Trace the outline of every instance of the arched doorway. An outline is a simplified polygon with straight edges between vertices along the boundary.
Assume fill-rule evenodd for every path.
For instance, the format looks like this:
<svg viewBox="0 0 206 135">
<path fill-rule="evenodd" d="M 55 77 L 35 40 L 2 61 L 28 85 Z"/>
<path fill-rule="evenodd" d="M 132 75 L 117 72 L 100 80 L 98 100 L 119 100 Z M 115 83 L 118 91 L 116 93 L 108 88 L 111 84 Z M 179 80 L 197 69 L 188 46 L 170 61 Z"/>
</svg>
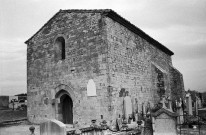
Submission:
<svg viewBox="0 0 206 135">
<path fill-rule="evenodd" d="M 73 103 L 72 98 L 71 98 L 69 93 L 68 92 L 64 90 L 59 90 L 61 91 L 57 92 L 55 98 L 56 96 L 57 102 L 59 99 L 59 101 L 56 105 L 56 109 L 57 119 L 61 121 L 66 124 L 73 124 Z"/>
<path fill-rule="evenodd" d="M 65 94 L 61 96 L 60 99 L 62 113 L 63 123 L 68 124 L 73 124 L 73 105 L 72 100 L 69 95 Z"/>
</svg>

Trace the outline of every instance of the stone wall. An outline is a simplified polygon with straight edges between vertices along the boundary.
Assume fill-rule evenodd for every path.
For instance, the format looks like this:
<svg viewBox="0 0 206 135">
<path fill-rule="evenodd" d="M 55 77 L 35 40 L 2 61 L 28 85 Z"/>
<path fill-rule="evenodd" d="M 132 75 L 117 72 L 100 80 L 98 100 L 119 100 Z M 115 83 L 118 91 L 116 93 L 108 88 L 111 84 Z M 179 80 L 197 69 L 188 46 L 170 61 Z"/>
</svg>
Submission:
<svg viewBox="0 0 206 135">
<path fill-rule="evenodd" d="M 175 100 L 179 101 L 181 99 L 179 98 L 184 99 L 185 99 L 185 96 L 184 83 L 182 74 L 176 69 L 174 67 L 170 67 L 171 81 L 170 80 L 171 85 L 170 83 L 171 87 L 171 96 L 173 101 Z"/>
<path fill-rule="evenodd" d="M 107 98 L 107 49 L 107 45 L 104 41 L 105 32 L 103 28 L 104 26 L 100 13 L 68 13 L 59 11 L 41 30 L 28 42 L 27 55 L 27 74 L 28 106 L 28 117 L 30 122 L 39 123 L 48 118 L 55 118 L 55 107 L 52 102 L 57 92 L 55 88 L 62 84 L 68 86 L 73 92 L 72 98 L 73 102 L 73 109 L 74 121 L 77 121 L 81 124 L 90 124 L 90 119 L 100 119 L 101 116 L 105 119 L 110 119 L 108 113 L 108 107 L 109 101 Z M 66 55 L 64 60 L 59 59 L 57 52 L 55 49 L 55 39 L 60 36 L 64 37 L 65 41 L 65 47 Z M 97 93 L 97 97 L 88 97 L 86 93 L 86 88 L 89 79 L 93 79 L 96 85 Z"/>
<path fill-rule="evenodd" d="M 9 106 L 9 96 L 0 96 L 0 109 L 3 108 L 8 108 Z"/>
<path fill-rule="evenodd" d="M 169 66 L 172 65 L 171 58 L 170 56 L 158 49 L 148 42 L 142 37 L 130 31 L 122 25 L 109 18 L 106 18 L 107 33 L 109 64 L 108 62 L 109 70 L 109 77 L 110 81 L 109 84 L 112 88 L 111 97 L 111 107 L 113 114 L 113 119 L 117 117 L 119 114 L 122 115 L 122 105 L 123 97 L 120 96 L 123 88 L 128 92 L 132 99 L 133 105 L 138 104 L 139 112 L 142 111 L 142 105 L 147 108 L 148 104 L 152 106 L 159 101 L 160 97 L 159 98 L 157 90 L 161 88 L 158 83 L 158 71 L 162 71 L 162 81 L 164 84 L 163 88 L 165 88 L 165 92 L 168 96 L 170 93 L 170 84 L 169 86 L 170 77 Z"/>
</svg>

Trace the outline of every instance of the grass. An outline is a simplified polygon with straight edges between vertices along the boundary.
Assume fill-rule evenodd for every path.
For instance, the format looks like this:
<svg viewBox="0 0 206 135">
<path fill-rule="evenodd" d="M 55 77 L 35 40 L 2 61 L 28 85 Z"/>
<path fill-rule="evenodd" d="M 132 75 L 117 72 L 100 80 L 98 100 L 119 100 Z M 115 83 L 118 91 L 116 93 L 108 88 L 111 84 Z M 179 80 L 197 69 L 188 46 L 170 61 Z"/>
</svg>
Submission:
<svg viewBox="0 0 206 135">
<path fill-rule="evenodd" d="M 10 110 L 0 110 L 0 123 L 4 122 L 5 121 L 10 121 L 22 119 L 27 117 L 27 111 L 25 110 L 12 110 L 8 109 Z"/>
</svg>

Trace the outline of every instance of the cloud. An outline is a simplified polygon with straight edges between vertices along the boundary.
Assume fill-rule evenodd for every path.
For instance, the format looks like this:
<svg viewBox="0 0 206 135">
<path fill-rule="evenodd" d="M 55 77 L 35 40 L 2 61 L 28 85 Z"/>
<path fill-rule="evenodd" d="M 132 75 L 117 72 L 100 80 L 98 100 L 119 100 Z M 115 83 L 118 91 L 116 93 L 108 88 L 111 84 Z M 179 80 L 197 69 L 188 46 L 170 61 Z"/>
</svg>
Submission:
<svg viewBox="0 0 206 135">
<path fill-rule="evenodd" d="M 0 49 L 4 51 L 5 49 L 7 53 L 8 52 L 12 52 L 18 50 L 24 49 L 26 48 L 26 44 L 24 44 L 25 38 L 21 38 L 17 37 L 15 38 L 0 38 Z"/>
<path fill-rule="evenodd" d="M 185 59 L 183 60 L 189 59 L 187 60 L 194 59 L 201 59 L 205 60 L 206 58 L 206 37 L 206 26 L 195 26 L 191 27 L 187 26 L 173 26 L 171 27 L 159 29 L 144 29 L 146 33 L 147 33 L 155 39 L 161 43 L 174 52 L 174 57 L 178 58 L 178 60 L 180 60 Z"/>
<path fill-rule="evenodd" d="M 206 6 L 206 1 L 196 1 L 192 0 L 185 2 L 186 1 L 172 0 L 159 0 L 153 1 L 149 0 L 151 2 L 145 1 L 143 10 L 142 8 L 141 10 L 142 14 L 134 14 L 137 16 L 133 19 L 135 23 L 135 24 L 139 24 L 141 26 L 150 28 L 155 29 L 169 27 L 176 25 L 185 26 L 205 26 L 206 20 L 206 11 L 205 4 Z M 134 8 L 132 12 L 134 13 L 135 11 L 138 12 L 138 11 L 139 10 Z M 133 15 L 131 12 L 130 16 L 131 19 Z"/>
<path fill-rule="evenodd" d="M 206 70 L 205 68 L 206 64 L 205 63 L 205 59 L 192 59 L 190 60 L 177 60 L 173 61 L 173 65 L 174 63 L 178 69 L 183 75 L 184 82 L 185 88 L 185 90 L 192 89 L 201 91 L 205 91 L 206 89 L 205 83 L 206 77 Z"/>
<path fill-rule="evenodd" d="M 26 45 L 23 43 L 36 32 L 57 12 L 61 9 L 112 9 L 129 21 L 144 31 L 152 37 L 170 49 L 176 54 L 173 57 L 173 63 L 183 74 L 185 81 L 185 86 L 194 89 L 205 88 L 203 85 L 206 79 L 203 75 L 205 75 L 205 69 L 206 45 L 206 7 L 205 9 L 206 0 L 186 0 L 184 1 L 176 0 L 106 0 L 102 1 L 98 0 L 52 0 L 22 0 L 20 1 L 10 0 L 1 1 L 0 16 L 0 62 L 1 84 L 3 84 L 0 89 L 4 93 L 11 93 L 14 91 L 26 91 Z"/>
<path fill-rule="evenodd" d="M 1 73 L 0 80 L 0 93 L 8 95 L 18 94 L 17 92 L 25 91 L 26 89 L 26 45 L 23 43 L 24 39 L 25 38 L 21 38 L 17 37 L 18 38 L 0 38 L 0 60 L 1 58 L 0 65 L 0 75 Z"/>
<path fill-rule="evenodd" d="M 22 93 L 26 93 L 26 85 L 21 85 L 24 83 L 22 82 L 18 82 L 20 83 L 16 83 L 16 84 L 11 86 L 11 83 L 6 85 L 7 86 L 0 87 L 0 95 L 12 95 L 10 96 Z"/>
<path fill-rule="evenodd" d="M 0 81 L 1 81 L 0 83 L 2 84 L 6 82 L 22 81 L 25 81 L 26 83 L 26 60 L 18 59 L 20 60 L 13 60 L 1 63 L 2 64 L 1 67 L 1 71 L 0 69 L 1 74 Z"/>
<path fill-rule="evenodd" d="M 199 45 L 195 44 L 194 46 L 185 46 L 179 45 L 180 47 L 176 49 L 175 50 L 176 55 L 177 53 L 176 57 L 179 59 L 177 60 L 188 60 L 197 59 L 201 59 L 206 60 L 206 45 L 204 44 Z"/>
<path fill-rule="evenodd" d="M 1 63 L 3 63 L 3 64 L 8 61 L 12 61 L 21 59 L 25 59 L 26 57 L 26 45 L 23 43 L 24 39 L 17 38 L 15 39 L 1 39 L 0 37 L 0 55 Z"/>
</svg>

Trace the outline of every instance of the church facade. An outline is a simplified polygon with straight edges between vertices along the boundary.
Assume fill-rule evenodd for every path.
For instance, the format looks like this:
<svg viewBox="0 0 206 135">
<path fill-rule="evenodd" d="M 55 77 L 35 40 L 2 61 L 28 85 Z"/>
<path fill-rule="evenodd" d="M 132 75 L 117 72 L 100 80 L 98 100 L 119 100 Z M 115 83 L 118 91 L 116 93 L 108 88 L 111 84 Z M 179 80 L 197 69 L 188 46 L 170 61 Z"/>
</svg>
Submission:
<svg viewBox="0 0 206 135">
<path fill-rule="evenodd" d="M 123 106 L 123 102 L 126 92 L 131 99 L 132 109 L 133 113 L 139 113 L 145 110 L 148 106 L 153 107 L 158 103 L 162 95 L 170 96 L 174 100 L 184 97 L 184 88 L 182 75 L 178 70 L 173 67 L 171 57 L 174 53 L 112 10 L 60 10 L 38 31 L 29 39 L 25 42 L 27 45 L 27 84 L 28 106 L 28 120 L 33 123 L 40 123 L 48 119 L 56 119 L 71 125 L 74 121 L 78 121 L 80 125 L 85 125 L 90 124 L 93 119 L 100 121 L 103 119 L 111 122 L 120 116 L 124 115 Z"/>
</svg>

